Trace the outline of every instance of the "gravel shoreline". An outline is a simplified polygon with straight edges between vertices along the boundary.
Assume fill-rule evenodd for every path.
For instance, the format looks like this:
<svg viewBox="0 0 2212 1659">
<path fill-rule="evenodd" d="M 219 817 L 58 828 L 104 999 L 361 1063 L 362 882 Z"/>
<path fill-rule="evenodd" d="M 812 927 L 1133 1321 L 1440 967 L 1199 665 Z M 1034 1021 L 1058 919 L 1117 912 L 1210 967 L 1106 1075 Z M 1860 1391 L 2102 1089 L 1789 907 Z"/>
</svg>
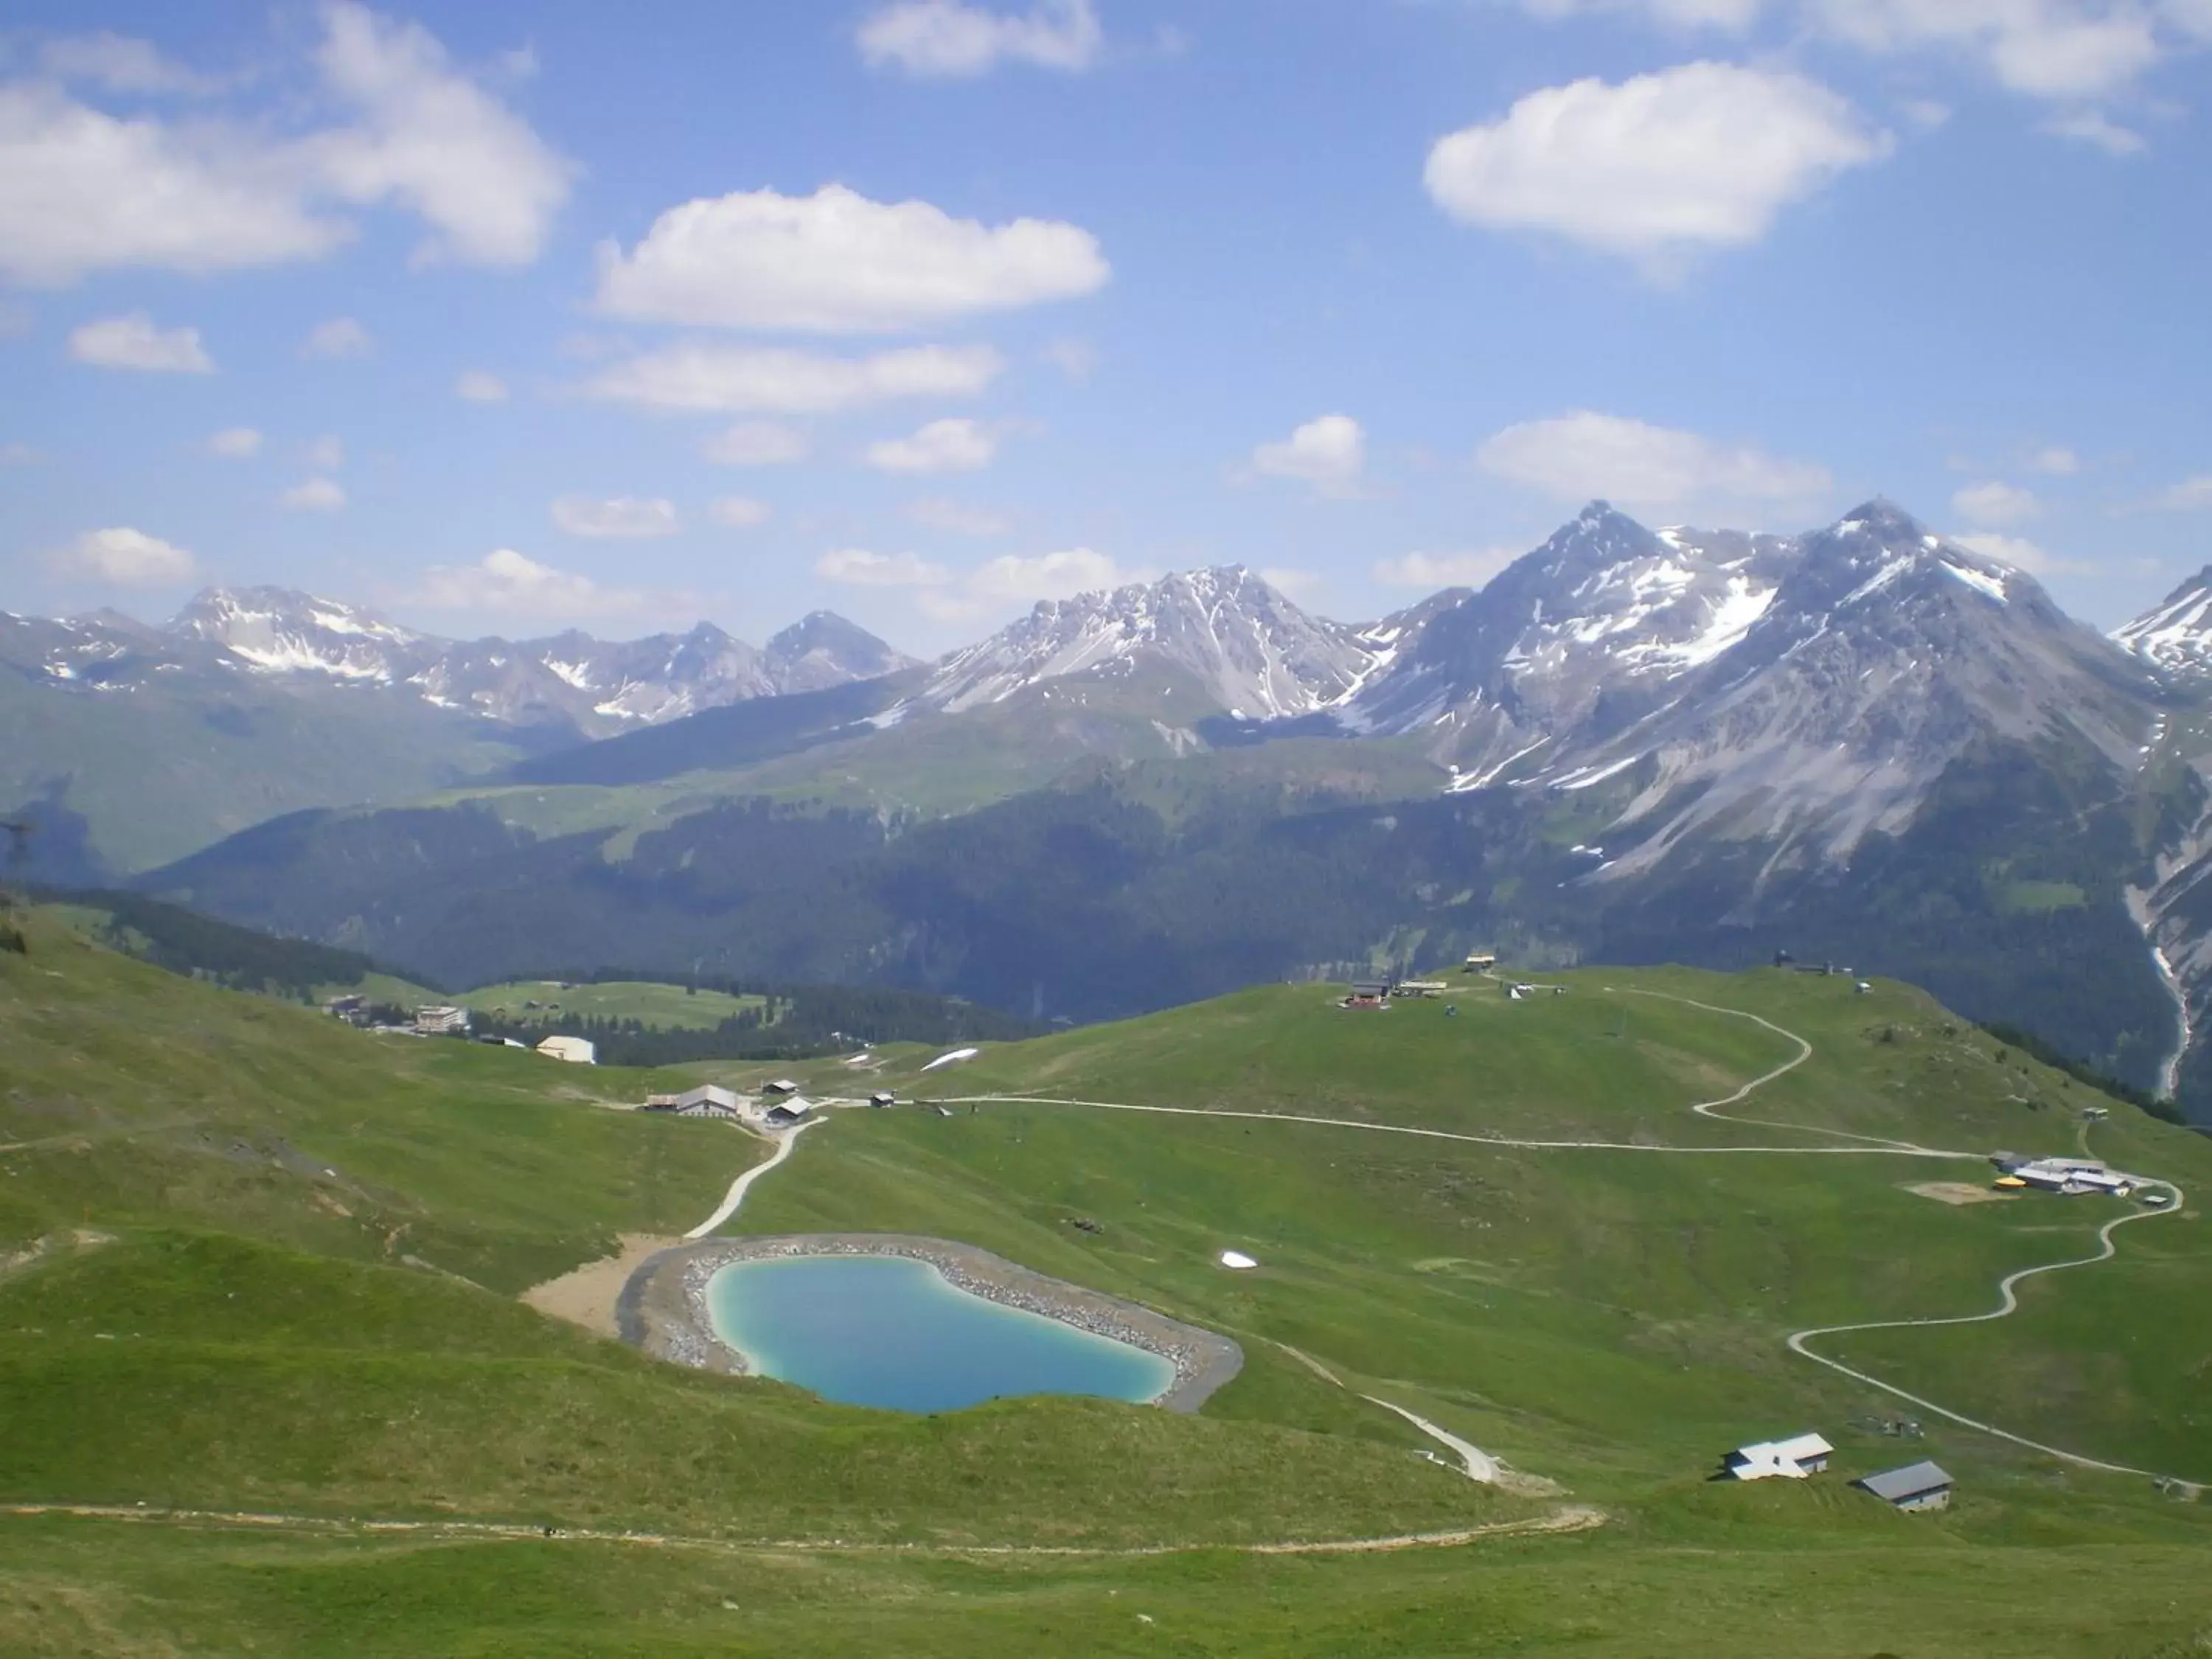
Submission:
<svg viewBox="0 0 2212 1659">
<path fill-rule="evenodd" d="M 1175 1367 L 1174 1381 L 1152 1404 L 1191 1413 L 1242 1370 L 1243 1350 L 1231 1340 L 1128 1301 L 1042 1275 L 972 1245 L 913 1235 L 809 1234 L 708 1240 L 662 1250 L 637 1267 L 617 1299 L 617 1322 L 622 1340 L 659 1358 L 727 1374 L 746 1374 L 744 1358 L 716 1335 L 707 1303 L 707 1285 L 720 1268 L 740 1261 L 842 1255 L 900 1257 L 927 1262 L 958 1289 L 1004 1305 L 1023 1309 L 1137 1347 L 1166 1359 Z"/>
</svg>

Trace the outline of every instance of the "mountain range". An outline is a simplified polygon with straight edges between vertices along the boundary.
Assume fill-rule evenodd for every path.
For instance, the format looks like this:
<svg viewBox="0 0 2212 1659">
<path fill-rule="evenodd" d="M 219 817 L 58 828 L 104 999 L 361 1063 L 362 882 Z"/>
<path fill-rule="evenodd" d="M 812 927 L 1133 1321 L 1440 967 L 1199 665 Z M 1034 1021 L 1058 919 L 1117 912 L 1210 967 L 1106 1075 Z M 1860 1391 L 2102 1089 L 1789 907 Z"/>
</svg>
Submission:
<svg viewBox="0 0 2212 1659">
<path fill-rule="evenodd" d="M 1127 1013 L 1260 978 L 1430 963 L 1479 944 L 1541 961 L 1671 959 L 1733 964 L 1784 949 L 1915 976 L 1972 1015 L 2021 1024 L 2131 1080 L 2212 1106 L 2212 569 L 2110 638 L 2066 616 L 2029 574 L 1937 535 L 1880 500 L 1802 536 L 1646 526 L 1598 501 L 1479 591 L 1449 590 L 1364 625 L 1314 617 L 1249 570 L 1218 568 L 1047 604 L 981 642 L 922 665 L 825 612 L 753 649 L 709 628 L 617 646 L 574 635 L 527 642 L 434 641 L 337 603 L 270 590 L 203 595 L 171 624 L 0 623 L 0 656 L 51 698 L 124 684 L 174 700 L 188 684 L 249 687 L 331 710 L 453 722 L 477 750 L 416 792 L 302 799 L 139 878 L 145 887 L 244 921 L 350 945 L 451 980 L 612 962 L 906 984 L 1074 1018 Z"/>
</svg>

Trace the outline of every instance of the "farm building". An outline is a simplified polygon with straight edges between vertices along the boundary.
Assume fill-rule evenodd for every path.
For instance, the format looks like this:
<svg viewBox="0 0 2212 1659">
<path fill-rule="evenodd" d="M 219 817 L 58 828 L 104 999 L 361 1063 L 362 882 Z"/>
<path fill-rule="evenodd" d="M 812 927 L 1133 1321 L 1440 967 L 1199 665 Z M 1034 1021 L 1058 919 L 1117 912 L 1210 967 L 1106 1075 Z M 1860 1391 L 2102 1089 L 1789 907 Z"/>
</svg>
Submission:
<svg viewBox="0 0 2212 1659">
<path fill-rule="evenodd" d="M 1384 981 L 1368 981 L 1353 984 L 1340 1006 L 1351 1008 L 1379 1008 L 1386 1006 L 1391 990 L 1390 985 Z"/>
<path fill-rule="evenodd" d="M 1442 997 L 1450 988 L 1448 982 L 1438 981 L 1407 981 L 1399 982 L 1391 988 L 1390 995 L 1399 998 L 1435 999 Z"/>
<path fill-rule="evenodd" d="M 679 1094 L 649 1095 L 645 1109 L 672 1112 L 685 1117 L 737 1118 L 740 1114 L 740 1100 L 733 1091 L 713 1085 L 702 1085 Z"/>
<path fill-rule="evenodd" d="M 441 1006 L 426 1006 L 416 1009 L 414 1017 L 414 1030 L 427 1035 L 438 1035 L 467 1031 L 470 1028 L 471 1011 L 463 1007 Z"/>
<path fill-rule="evenodd" d="M 787 1103 L 781 1103 L 770 1107 L 766 1113 L 763 1120 L 769 1127 L 784 1128 L 805 1121 L 811 1116 L 811 1109 L 805 1101 L 794 1099 Z"/>
<path fill-rule="evenodd" d="M 1468 954 L 1463 963 L 1463 971 L 1473 973 L 1490 973 L 1497 967 L 1498 958 L 1494 953 L 1484 952 Z"/>
<path fill-rule="evenodd" d="M 1727 1474 L 1737 1480 L 1754 1480 L 1771 1478 L 1802 1479 L 1826 1469 L 1833 1449 L 1820 1435 L 1809 1431 L 1780 1441 L 1753 1443 L 1739 1448 L 1729 1454 L 1723 1462 Z"/>
<path fill-rule="evenodd" d="M 880 1091 L 871 1094 L 870 1105 L 878 1108 L 887 1108 L 896 1104 L 896 1095 L 890 1091 Z"/>
<path fill-rule="evenodd" d="M 1933 1462 L 1923 1462 L 1864 1477 L 1853 1484 L 1891 1504 L 1896 1509 L 1907 1511 L 1943 1509 L 1948 1507 L 1954 1482 L 1950 1476 Z"/>
<path fill-rule="evenodd" d="M 787 1079 L 775 1079 L 763 1085 L 760 1092 L 766 1097 L 783 1097 L 795 1095 L 799 1090 L 799 1083 Z"/>
<path fill-rule="evenodd" d="M 537 1044 L 535 1052 L 569 1063 L 588 1065 L 596 1065 L 596 1049 L 593 1042 L 580 1037 L 557 1035 L 546 1037 Z"/>
</svg>

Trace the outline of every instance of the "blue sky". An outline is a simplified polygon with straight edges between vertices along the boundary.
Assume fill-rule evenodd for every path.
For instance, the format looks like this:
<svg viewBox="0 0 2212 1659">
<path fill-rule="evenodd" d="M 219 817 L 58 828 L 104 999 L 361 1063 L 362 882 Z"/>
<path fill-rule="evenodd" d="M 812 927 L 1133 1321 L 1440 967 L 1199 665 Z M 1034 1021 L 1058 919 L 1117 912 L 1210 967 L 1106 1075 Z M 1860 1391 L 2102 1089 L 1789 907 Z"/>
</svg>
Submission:
<svg viewBox="0 0 2212 1659">
<path fill-rule="evenodd" d="M 963 642 L 1047 597 L 1199 563 L 1247 562 L 1326 614 L 1363 618 L 1493 570 L 1598 494 L 1654 522 L 1807 528 L 1876 491 L 2041 576 L 2070 610 L 2109 626 L 2212 557 L 2210 0 L 915 0 L 850 5 L 667 4 L 635 27 L 592 4 L 18 4 L 0 58 L 0 609 L 165 613 L 203 583 L 277 582 L 360 600 L 437 632 L 635 634 L 705 616 L 751 639 L 826 605 L 921 653 Z"/>
</svg>

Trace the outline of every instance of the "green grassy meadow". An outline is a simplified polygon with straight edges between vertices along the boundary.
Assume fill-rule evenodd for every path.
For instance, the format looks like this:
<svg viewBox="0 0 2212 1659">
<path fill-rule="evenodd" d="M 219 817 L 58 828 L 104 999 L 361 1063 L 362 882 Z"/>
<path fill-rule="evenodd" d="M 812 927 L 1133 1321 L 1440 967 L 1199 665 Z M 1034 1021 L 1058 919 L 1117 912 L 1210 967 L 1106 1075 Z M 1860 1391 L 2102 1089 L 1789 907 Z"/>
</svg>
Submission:
<svg viewBox="0 0 2212 1659">
<path fill-rule="evenodd" d="M 612 1250 L 620 1234 L 684 1232 L 763 1148 L 726 1127 L 613 1110 L 675 1076 L 572 1067 L 467 1043 L 369 1036 L 300 1009 L 173 978 L 34 917 L 29 956 L 0 955 L 0 1650 L 10 1654 L 997 1654 L 2186 1655 L 2212 1650 L 2212 1506 L 2061 1463 L 1928 1415 L 1917 1443 L 1878 1431 L 1907 1407 L 1786 1352 L 1796 1328 L 1985 1310 L 2004 1272 L 2087 1253 L 2119 1201 L 2037 1196 L 1954 1206 L 1907 1188 L 1990 1181 L 1989 1151 L 2094 1152 L 2188 1189 L 2184 1212 L 2123 1228 L 2118 1261 L 2023 1285 L 2020 1316 L 1996 1324 L 1831 1338 L 1823 1351 L 1956 1409 L 2086 1455 L 2212 1482 L 2212 1146 L 2008 1051 L 1911 988 L 1777 973 L 1578 969 L 1564 995 L 1511 1003 L 1488 981 L 1376 1015 L 1335 1010 L 1326 987 L 1265 987 L 1197 1007 L 1012 1045 L 926 1073 L 933 1050 L 887 1048 L 870 1062 L 684 1067 L 743 1085 L 787 1071 L 819 1097 L 883 1087 L 944 1105 L 833 1113 L 751 1196 L 730 1231 L 904 1230 L 958 1238 L 1235 1335 L 1247 1368 L 1195 1418 L 1087 1401 L 1015 1401 L 924 1419 L 835 1407 L 779 1384 L 664 1367 L 529 1310 L 516 1292 Z M 654 1531 L 687 1546 L 287 1530 L 5 1512 L 39 1503 Z M 1545 1516 L 1566 1502 L 1603 1510 L 1597 1529 L 1359 1556 L 1255 1556 L 1246 1545 L 1472 1528 Z M 1838 1444 L 1835 1472 L 1807 1483 L 1711 1484 L 1729 1446 L 1812 1426 Z M 1360 1394 L 1394 1400 L 1491 1450 L 1537 1484 L 1480 1489 L 1420 1456 L 1421 1437 Z M 1903 1517 L 1844 1484 L 1856 1474 L 1926 1455 L 1960 1478 L 1949 1513 Z M 1326 1117 L 1489 1138 L 1610 1143 L 1607 1149 L 1510 1147 L 1348 1127 L 994 1101 L 1002 1096 Z M 1786 1127 L 1711 1121 L 1686 1110 L 1790 1060 L 1796 1043 L 1757 1024 L 1669 998 L 1754 1012 L 1813 1043 L 1813 1058 L 1729 1110 Z M 1833 1132 L 1908 1140 L 1948 1155 L 1911 1158 L 1850 1148 Z M 1260 1258 L 1243 1275 L 1215 1265 L 1224 1247 Z"/>
<path fill-rule="evenodd" d="M 649 1029 L 710 1029 L 747 1009 L 764 1006 L 765 997 L 739 996 L 704 989 L 688 991 L 684 986 L 641 981 L 557 984 L 547 981 L 515 981 L 480 988 L 459 995 L 455 1001 L 476 1010 L 524 1022 L 550 1021 L 567 1017 L 637 1021 Z"/>
</svg>

